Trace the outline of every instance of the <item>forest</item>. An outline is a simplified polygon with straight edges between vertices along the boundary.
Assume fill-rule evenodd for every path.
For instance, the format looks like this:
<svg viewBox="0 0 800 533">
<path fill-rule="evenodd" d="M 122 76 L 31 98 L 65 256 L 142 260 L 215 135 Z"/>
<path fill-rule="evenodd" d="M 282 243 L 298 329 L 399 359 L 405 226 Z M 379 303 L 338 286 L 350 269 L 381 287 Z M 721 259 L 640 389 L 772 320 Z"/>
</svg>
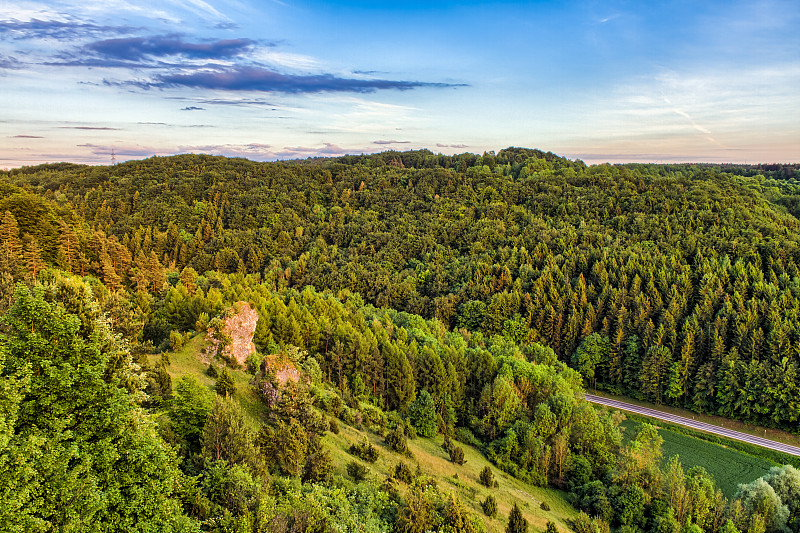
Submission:
<svg viewBox="0 0 800 533">
<path fill-rule="evenodd" d="M 580 512 L 566 526 L 578 533 L 800 532 L 800 471 L 779 466 L 727 498 L 702 468 L 683 469 L 678 458 L 662 460 L 660 436 L 651 425 L 624 440 L 620 414 L 597 410 L 581 398 L 586 387 L 795 432 L 800 418 L 800 232 L 800 167 L 718 167 L 707 165 L 588 165 L 537 150 L 510 148 L 495 153 L 442 156 L 426 150 L 271 163 L 197 155 L 159 157 L 107 167 L 55 164 L 0 171 L 0 372 L 3 377 L 0 413 L 0 525 L 13 531 L 481 531 L 483 519 L 407 465 L 381 484 L 362 481 L 364 464 L 354 461 L 346 479 L 332 474 L 332 458 L 323 441 L 342 424 L 367 428 L 385 438 L 385 447 L 402 455 L 409 439 L 443 437 L 446 453 L 457 463 L 465 445 L 479 449 L 498 470 L 536 486 L 558 488 Z M 215 330 L 238 301 L 258 311 L 248 390 L 236 390 L 223 359 L 209 366 L 217 395 L 187 376 L 172 382 L 170 357 L 197 334 Z M 295 369 L 300 379 L 283 383 L 275 375 L 276 360 Z M 528 530 L 516 504 L 507 519 L 507 532 Z M 352 455 L 366 462 L 378 451 L 354 443 Z M 240 399 L 247 394 L 259 400 L 255 416 Z M 492 518 L 492 502 L 485 498 L 481 515 Z"/>
</svg>

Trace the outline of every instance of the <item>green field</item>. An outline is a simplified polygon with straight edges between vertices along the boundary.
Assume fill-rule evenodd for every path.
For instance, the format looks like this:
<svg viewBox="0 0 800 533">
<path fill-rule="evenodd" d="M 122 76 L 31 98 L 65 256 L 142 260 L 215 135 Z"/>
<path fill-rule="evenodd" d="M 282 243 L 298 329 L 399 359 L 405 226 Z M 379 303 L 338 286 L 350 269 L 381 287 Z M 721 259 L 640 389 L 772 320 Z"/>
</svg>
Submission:
<svg viewBox="0 0 800 533">
<path fill-rule="evenodd" d="M 762 458 L 752 456 L 737 450 L 689 436 L 668 429 L 662 428 L 658 430 L 664 440 L 663 449 L 664 464 L 672 456 L 678 455 L 685 470 L 695 466 L 701 466 L 713 476 L 718 486 L 728 498 L 732 497 L 739 483 L 749 483 L 765 474 L 775 463 Z M 624 420 L 621 425 L 625 428 L 625 439 L 631 438 L 636 433 L 639 423 L 631 420 Z"/>
</svg>

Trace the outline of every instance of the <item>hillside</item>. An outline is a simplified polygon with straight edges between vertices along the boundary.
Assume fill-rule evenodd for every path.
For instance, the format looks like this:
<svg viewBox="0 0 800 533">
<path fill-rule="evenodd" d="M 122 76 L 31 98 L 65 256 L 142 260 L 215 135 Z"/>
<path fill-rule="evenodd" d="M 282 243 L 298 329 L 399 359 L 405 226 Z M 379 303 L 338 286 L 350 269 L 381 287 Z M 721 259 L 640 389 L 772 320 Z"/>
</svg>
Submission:
<svg viewBox="0 0 800 533">
<path fill-rule="evenodd" d="M 109 523 L 131 523 L 106 494 L 109 468 L 139 445 L 126 441 L 96 461 L 90 424 L 76 433 L 55 424 L 53 434 L 65 451 L 79 451 L 97 501 L 84 512 L 61 517 L 45 510 L 61 505 L 36 496 L 78 483 L 73 471 L 50 475 L 46 461 L 15 462 L 14 457 L 47 457 L 31 416 L 48 404 L 48 378 L 71 384 L 89 361 L 98 386 L 118 391 L 90 404 L 71 397 L 77 418 L 102 418 L 111 406 L 126 405 L 152 428 L 143 444 L 165 450 L 153 467 L 171 484 L 159 509 L 176 531 L 481 531 L 485 499 L 495 495 L 498 517 L 485 519 L 489 531 L 504 531 L 515 501 L 534 529 L 568 528 L 579 533 L 637 530 L 662 533 L 688 528 L 769 533 L 799 524 L 800 483 L 790 465 L 724 494 L 705 470 L 663 460 L 663 437 L 646 423 L 624 438 L 621 414 L 596 410 L 583 399 L 584 386 L 797 431 L 800 357 L 798 220 L 790 213 L 795 183 L 786 173 L 743 175 L 709 167 L 639 165 L 590 167 L 542 151 L 512 148 L 496 154 L 440 156 L 425 151 L 266 164 L 204 156 L 161 157 L 109 167 L 49 165 L 4 172 L 0 184 L 0 302 L 10 310 L 2 326 L 3 386 L 12 391 L 0 412 L 7 443 L 0 461 L 16 500 L 0 511 L 0 519 L 24 528 L 75 525 L 107 513 Z M 231 341 L 223 322 L 246 304 L 256 353 L 209 349 L 203 331 L 222 346 Z M 406 444 L 421 469 L 389 474 Z M 496 492 L 475 485 L 483 465 L 500 481 Z M 380 455 L 363 477 L 351 452 L 366 457 Z M 62 315 L 68 331 L 58 332 L 39 316 Z M 94 358 L 73 357 L 70 346 L 87 346 Z M 116 333 L 114 345 L 92 332 Z M 25 354 L 42 353 L 30 369 Z M 158 515 L 144 505 L 147 521 Z"/>
<path fill-rule="evenodd" d="M 794 431 L 800 414 L 796 378 L 800 364 L 798 220 L 784 209 L 796 199 L 796 170 L 753 169 L 744 177 L 712 167 L 639 165 L 591 167 L 536 150 L 508 149 L 498 154 L 439 156 L 423 151 L 300 162 L 270 163 L 189 155 L 132 162 L 112 167 L 84 167 L 66 164 L 24 168 L 2 174 L 6 180 L 31 192 L 4 187 L 0 207 L 13 215 L 21 232 L 37 243 L 41 259 L 80 273 L 94 272 L 110 287 L 158 288 L 168 271 L 259 273 L 276 288 L 313 286 L 336 292 L 345 289 L 359 294 L 366 302 L 439 319 L 448 328 L 455 326 L 551 346 L 562 361 L 570 362 L 583 339 L 595 332 L 602 337 L 597 353 L 582 363 L 593 383 L 613 392 Z"/>
</svg>

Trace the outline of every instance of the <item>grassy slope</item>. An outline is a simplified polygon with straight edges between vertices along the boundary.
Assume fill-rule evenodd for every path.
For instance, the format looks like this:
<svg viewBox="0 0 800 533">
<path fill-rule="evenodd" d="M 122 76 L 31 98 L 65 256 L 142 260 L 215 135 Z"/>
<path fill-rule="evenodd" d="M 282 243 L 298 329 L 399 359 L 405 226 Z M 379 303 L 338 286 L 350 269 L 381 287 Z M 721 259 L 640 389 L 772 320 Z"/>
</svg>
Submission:
<svg viewBox="0 0 800 533">
<path fill-rule="evenodd" d="M 566 502 L 564 493 L 554 490 L 535 487 L 517 480 L 498 470 L 477 450 L 462 443 L 458 443 L 464 450 L 466 463 L 460 466 L 450 462 L 449 457 L 441 447 L 443 440 L 440 435 L 433 439 L 419 438 L 409 441 L 409 447 L 415 459 L 409 459 L 388 449 L 379 435 L 367 430 L 362 430 L 340 423 L 341 430 L 338 435 L 328 434 L 324 439 L 329 445 L 337 473 L 345 476 L 345 465 L 352 460 L 358 461 L 371 469 L 372 478 L 378 481 L 384 480 L 398 462 L 403 461 L 411 465 L 413 471 L 418 462 L 423 473 L 434 477 L 443 492 L 456 494 L 465 506 L 484 520 L 488 532 L 504 532 L 507 524 L 507 518 L 514 501 L 518 502 L 525 517 L 534 530 L 543 531 L 548 520 L 554 521 L 561 531 L 570 531 L 565 521 L 577 515 L 577 511 Z M 374 465 L 370 465 L 348 454 L 346 450 L 353 443 L 360 442 L 366 436 L 380 451 L 380 457 Z M 483 514 L 479 503 L 492 493 L 498 501 L 498 517 L 492 520 Z M 491 466 L 500 488 L 489 489 L 479 484 L 478 474 L 486 466 Z M 551 511 L 543 511 L 540 507 L 541 502 L 546 502 L 550 507 Z"/>
<path fill-rule="evenodd" d="M 209 364 L 203 362 L 203 352 L 208 344 L 205 340 L 203 335 L 198 335 L 193 338 L 179 351 L 169 353 L 170 363 L 168 370 L 172 378 L 173 388 L 179 379 L 184 376 L 193 376 L 202 384 L 213 390 L 215 379 L 210 377 L 206 373 Z M 255 430 L 265 415 L 265 410 L 262 404 L 251 391 L 249 383 L 251 376 L 243 370 L 234 370 L 228 369 L 236 385 L 236 396 L 248 416 L 248 421 Z M 161 356 L 155 355 L 151 357 L 153 363 Z M 222 363 L 216 360 L 215 364 L 218 368 L 222 368 Z"/>
<path fill-rule="evenodd" d="M 441 446 L 443 438 L 428 439 L 420 438 L 409 441 L 409 447 L 414 455 L 414 459 L 409 459 L 388 449 L 379 435 L 367 430 L 359 430 L 340 421 L 341 432 L 337 435 L 327 433 L 324 440 L 330 450 L 337 473 L 346 476 L 345 464 L 353 460 L 361 461 L 346 452 L 350 444 L 360 442 L 365 436 L 380 449 L 381 456 L 373 466 L 360 461 L 371 469 L 371 478 L 377 482 L 383 481 L 398 462 L 402 460 L 410 464 L 413 471 L 418 462 L 424 474 L 435 477 L 443 492 L 457 494 L 465 506 L 484 520 L 488 532 L 504 533 L 510 508 L 516 500 L 533 530 L 544 531 L 548 519 L 556 523 L 560 531 L 570 531 L 565 521 L 577 515 L 577 511 L 566 502 L 564 493 L 555 490 L 534 487 L 511 477 L 492 466 L 500 488 L 490 489 L 478 484 L 478 474 L 483 467 L 492 465 L 479 451 L 465 444 L 457 443 L 464 449 L 466 464 L 459 466 L 449 461 L 449 457 Z M 177 352 L 169 354 L 171 363 L 168 369 L 174 383 L 184 375 L 194 376 L 202 384 L 212 388 L 215 380 L 205 374 L 208 365 L 202 361 L 202 351 L 207 345 L 202 336 L 196 336 Z M 242 370 L 231 370 L 237 389 L 237 397 L 249 416 L 250 421 L 255 427 L 264 415 L 264 409 L 249 389 L 249 375 Z M 492 520 L 483 514 L 480 504 L 489 494 L 493 494 L 498 502 L 498 517 Z M 543 511 L 539 506 L 544 500 L 550 507 L 551 511 Z"/>
</svg>

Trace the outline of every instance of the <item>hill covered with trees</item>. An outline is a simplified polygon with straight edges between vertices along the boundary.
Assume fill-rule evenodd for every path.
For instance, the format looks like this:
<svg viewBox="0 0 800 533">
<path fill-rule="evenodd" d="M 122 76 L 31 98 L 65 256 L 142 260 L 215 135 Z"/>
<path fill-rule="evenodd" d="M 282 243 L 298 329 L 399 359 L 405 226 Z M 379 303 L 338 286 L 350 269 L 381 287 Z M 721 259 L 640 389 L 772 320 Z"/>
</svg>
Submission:
<svg viewBox="0 0 800 533">
<path fill-rule="evenodd" d="M 16 279 L 49 263 L 79 274 L 94 273 L 112 290 L 123 286 L 159 293 L 167 277 L 184 271 L 259 274 L 276 288 L 312 286 L 336 292 L 347 288 L 370 303 L 438 319 L 444 325 L 546 345 L 600 387 L 659 402 L 795 430 L 800 412 L 797 378 L 800 362 L 798 220 L 788 211 L 797 197 L 798 170 L 794 168 L 732 173 L 711 167 L 646 165 L 588 166 L 534 150 L 506 149 L 495 155 L 438 156 L 426 151 L 356 156 L 309 162 L 268 163 L 190 155 L 133 162 L 111 167 L 84 167 L 64 164 L 25 168 L 5 173 L 0 212 L 8 212 L 3 221 L 5 260 Z M 148 337 L 157 345 L 163 341 L 162 317 L 148 317 Z M 183 330 L 193 319 L 169 326 Z M 15 225 L 26 242 L 14 237 Z"/>
<path fill-rule="evenodd" d="M 618 529 L 650 531 L 797 531 L 799 510 L 790 504 L 800 487 L 790 466 L 746 487 L 728 501 L 703 470 L 684 471 L 677 460 L 661 470 L 659 435 L 645 425 L 626 444 L 616 415 L 599 413 L 581 398 L 585 385 L 797 432 L 800 413 L 800 301 L 797 170 L 671 165 L 590 166 L 536 150 L 510 148 L 497 154 L 442 156 L 424 150 L 272 164 L 189 154 L 94 168 L 60 163 L 0 173 L 0 305 L 8 311 L 3 325 L 4 386 L 10 391 L 2 410 L 5 451 L 0 461 L 17 497 L 0 510 L 0 520 L 36 529 L 104 516 L 107 524 L 163 522 L 174 530 L 331 531 L 347 527 L 346 514 L 357 514 L 366 530 L 473 530 L 481 526 L 458 501 L 429 491 L 430 481 L 399 468 L 393 487 L 362 489 L 331 480 L 330 458 L 320 440 L 341 421 L 386 435 L 386 446 L 401 455 L 406 438 L 444 434 L 447 455 L 458 462 L 457 441 L 477 446 L 500 469 L 531 484 L 569 489 L 574 505 L 586 511 L 570 526 L 580 533 Z M 172 384 L 169 357 L 197 332 L 214 331 L 227 309 L 243 300 L 259 312 L 247 391 L 238 390 L 217 360 L 217 399 L 189 378 Z M 51 440 L 68 465 L 83 464 L 90 517 L 57 514 L 78 479 L 73 468 L 53 474 L 42 447 Z M 65 416 L 38 426 L 32 413 L 46 408 L 47 390 L 63 390 Z M 120 486 L 110 482 L 109 471 L 126 472 L 140 447 L 149 451 L 137 459 L 159 466 Z M 135 486 L 142 502 L 135 514 L 120 512 L 118 500 Z M 302 379 L 289 383 L 276 379 L 275 362 L 294 367 Z M 96 436 L 82 422 L 88 412 L 106 429 Z M 365 444 L 351 452 L 365 462 L 373 454 Z M 93 394 L 74 397 L 74 382 Z M 120 427 L 140 420 L 131 436 Z M 336 496 L 336 487 L 359 492 Z"/>
</svg>

